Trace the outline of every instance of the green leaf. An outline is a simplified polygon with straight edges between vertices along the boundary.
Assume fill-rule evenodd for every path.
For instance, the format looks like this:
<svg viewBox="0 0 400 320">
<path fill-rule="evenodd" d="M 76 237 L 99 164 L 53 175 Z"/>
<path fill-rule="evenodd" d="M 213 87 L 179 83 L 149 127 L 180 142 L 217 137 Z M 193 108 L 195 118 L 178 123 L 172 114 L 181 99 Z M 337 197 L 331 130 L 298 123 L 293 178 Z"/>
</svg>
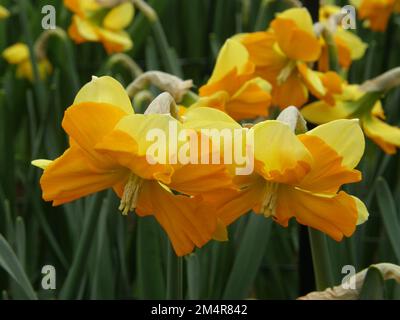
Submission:
<svg viewBox="0 0 400 320">
<path fill-rule="evenodd" d="M 368 270 L 364 280 L 363 286 L 359 295 L 359 300 L 384 300 L 384 280 L 381 273 L 378 268 L 374 267 L 370 267 Z"/>
<path fill-rule="evenodd" d="M 4 237 L 0 233 L 0 265 L 20 286 L 29 299 L 33 300 L 37 300 L 37 296 L 33 289 L 31 284 L 17 257 L 9 244 Z"/>
<path fill-rule="evenodd" d="M 394 253 L 396 257 L 398 263 L 400 263 L 400 226 L 399 222 L 396 208 L 394 200 L 391 192 L 387 183 L 385 179 L 380 176 L 377 180 L 378 191 L 376 192 L 377 196 L 378 203 L 380 210 L 382 219 Z"/>
<path fill-rule="evenodd" d="M 137 265 L 137 276 L 138 298 L 143 299 L 165 299 L 166 295 L 165 280 L 162 265 L 162 251 L 167 249 L 160 240 L 160 231 L 156 221 L 153 217 L 141 217 L 137 219 L 137 249 L 136 247 L 137 257 L 136 261 Z"/>
<path fill-rule="evenodd" d="M 251 287 L 256 277 L 259 268 L 261 264 L 265 249 L 269 239 L 272 221 L 261 215 L 257 215 L 252 213 L 249 218 L 244 233 L 240 242 L 232 269 L 223 295 L 223 299 L 243 299 L 248 297 Z"/>
</svg>

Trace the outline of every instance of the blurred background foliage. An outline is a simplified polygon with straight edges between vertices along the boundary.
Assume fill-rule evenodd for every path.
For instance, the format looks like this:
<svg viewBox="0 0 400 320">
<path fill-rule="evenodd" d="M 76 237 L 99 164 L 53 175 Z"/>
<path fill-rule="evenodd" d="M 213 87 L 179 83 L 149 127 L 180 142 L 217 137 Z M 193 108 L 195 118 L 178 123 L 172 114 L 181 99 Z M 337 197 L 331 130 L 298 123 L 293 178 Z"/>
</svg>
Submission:
<svg viewBox="0 0 400 320">
<path fill-rule="evenodd" d="M 131 73 L 123 64 L 114 64 L 99 43 L 74 44 L 69 40 L 52 38 L 48 45 L 48 57 L 54 68 L 52 75 L 44 81 L 31 82 L 15 78 L 15 69 L 0 58 L 0 264 L 0 288 L 3 299 L 56 299 L 175 298 L 170 295 L 167 250 L 167 237 L 152 217 L 138 218 L 134 215 L 122 216 L 117 210 L 118 200 L 112 192 L 105 192 L 57 208 L 42 201 L 39 185 L 39 171 L 30 165 L 32 158 L 57 158 L 68 144 L 60 125 L 64 110 L 71 104 L 78 89 L 94 75 L 110 74 L 127 86 L 133 79 Z M 285 229 L 263 217 L 250 214 L 242 217 L 229 228 L 230 241 L 225 243 L 211 242 L 184 259 L 184 298 L 238 298 L 279 299 L 292 299 L 315 289 L 310 251 L 307 235 L 295 222 Z M 168 52 L 159 42 L 160 31 L 137 10 L 133 24 L 127 29 L 135 45 L 128 54 L 145 70 L 163 70 L 194 81 L 196 88 L 208 80 L 219 48 L 228 37 L 241 32 L 264 30 L 277 12 L 289 7 L 292 1 L 238 0 L 148 0 L 149 4 L 157 11 L 168 45 Z M 377 262 L 400 263 L 400 156 L 387 156 L 374 144 L 368 141 L 365 155 L 359 167 L 364 177 L 362 182 L 351 186 L 350 192 L 365 201 L 370 213 L 369 221 L 358 228 L 354 236 L 339 243 L 328 239 L 333 284 L 341 284 L 343 265 L 354 265 L 357 271 Z M 66 31 L 70 22 L 71 14 L 60 1 L 36 0 L 2 0 L 1 4 L 11 11 L 11 18 L 0 22 L 0 51 L 21 40 L 31 46 L 41 33 L 42 5 L 53 4 L 57 11 L 57 25 Z M 364 28 L 358 22 L 356 32 L 370 45 L 364 58 L 353 63 L 348 75 L 349 83 L 360 83 L 400 64 L 400 16 L 392 16 L 386 33 L 376 33 Z M 392 90 L 385 98 L 383 103 L 389 124 L 400 125 L 400 89 Z M 42 270 L 43 265 L 55 265 L 57 278 L 57 290 L 41 290 Z M 400 299 L 400 287 L 389 281 L 373 288 L 381 293 L 380 297 Z M 337 1 L 337 5 L 346 5 L 347 1 Z"/>
</svg>

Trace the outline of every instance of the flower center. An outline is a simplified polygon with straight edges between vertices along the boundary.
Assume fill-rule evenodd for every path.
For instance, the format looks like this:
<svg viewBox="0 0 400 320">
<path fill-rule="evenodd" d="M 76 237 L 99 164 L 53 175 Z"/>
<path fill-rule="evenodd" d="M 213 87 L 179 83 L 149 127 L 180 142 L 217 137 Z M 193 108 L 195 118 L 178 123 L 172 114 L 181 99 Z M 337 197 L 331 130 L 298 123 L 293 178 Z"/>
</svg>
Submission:
<svg viewBox="0 0 400 320">
<path fill-rule="evenodd" d="M 261 207 L 261 211 L 264 215 L 265 217 L 274 216 L 275 214 L 278 191 L 278 187 L 279 185 L 278 183 L 270 182 L 266 182 L 265 192 L 263 200 Z"/>
<path fill-rule="evenodd" d="M 293 70 L 296 66 L 296 61 L 294 60 L 290 60 L 280 72 L 278 76 L 277 77 L 277 84 L 280 85 L 284 83 L 288 78 L 291 74 Z"/>
<path fill-rule="evenodd" d="M 131 173 L 127 182 L 124 188 L 123 196 L 122 197 L 119 208 L 123 215 L 127 215 L 129 211 L 133 211 L 136 208 L 138 197 L 142 183 L 143 183 L 143 179 L 142 179 L 136 175 Z"/>
</svg>

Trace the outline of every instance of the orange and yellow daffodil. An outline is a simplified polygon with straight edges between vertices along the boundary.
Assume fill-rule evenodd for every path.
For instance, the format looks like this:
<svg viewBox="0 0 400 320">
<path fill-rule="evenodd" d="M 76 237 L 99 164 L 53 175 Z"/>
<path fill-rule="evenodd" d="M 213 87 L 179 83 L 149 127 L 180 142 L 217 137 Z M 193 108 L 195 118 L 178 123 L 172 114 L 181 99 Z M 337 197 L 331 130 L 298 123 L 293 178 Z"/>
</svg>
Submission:
<svg viewBox="0 0 400 320">
<path fill-rule="evenodd" d="M 0 5 L 0 19 L 5 19 L 9 17 L 10 16 L 10 12 L 7 10 L 8 9 Z"/>
<path fill-rule="evenodd" d="M 250 60 L 249 55 L 245 47 L 240 42 L 230 39 L 225 42 L 220 51 L 211 77 L 206 84 L 200 88 L 199 93 L 201 98 L 194 106 L 203 107 L 211 107 L 216 108 L 225 112 L 237 120 L 248 119 L 254 118 L 260 116 L 267 117 L 271 99 L 270 91 L 271 87 L 267 81 L 255 76 L 255 65 Z"/>
<path fill-rule="evenodd" d="M 217 231 L 218 221 L 214 208 L 204 202 L 200 196 L 190 196 L 190 194 L 199 194 L 205 189 L 230 188 L 231 179 L 223 165 L 198 165 L 194 171 L 193 165 L 175 165 L 169 162 L 149 161 L 147 150 L 152 143 L 145 138 L 150 129 L 161 130 L 168 135 L 169 126 L 172 121 L 178 129 L 183 125 L 168 114 L 135 114 L 130 100 L 123 87 L 111 77 L 94 78 L 79 91 L 72 106 L 66 110 L 62 125 L 70 139 L 70 145 L 63 155 L 53 161 L 47 160 L 34 160 L 33 164 L 44 169 L 40 182 L 44 200 L 52 201 L 54 206 L 66 203 L 108 188 L 113 188 L 121 199 L 120 210 L 125 214 L 133 210 L 140 216 L 153 215 L 165 230 L 169 237 L 177 255 L 181 256 L 190 253 L 195 247 L 201 247 L 212 238 Z M 170 188 L 176 191 L 187 191 L 188 194 L 175 195 Z M 169 153 L 167 160 L 173 154 Z M 169 150 L 167 138 L 167 150 Z"/>
<path fill-rule="evenodd" d="M 389 19 L 392 13 L 400 13 L 400 0 L 353 0 L 352 2 L 358 9 L 358 14 L 360 19 L 364 20 L 364 24 L 372 30 L 382 32 L 386 30 Z"/>
<path fill-rule="evenodd" d="M 360 59 L 364 56 L 367 46 L 357 35 L 350 31 L 342 28 L 340 23 L 340 19 L 335 19 L 335 15 L 341 15 L 341 7 L 330 5 L 325 5 L 320 7 L 319 17 L 319 21 L 331 32 L 336 45 L 339 65 L 345 70 L 349 69 L 352 61 Z M 324 39 L 321 36 L 321 42 L 322 48 L 321 55 L 318 61 L 318 69 L 323 72 L 327 72 L 329 69 L 329 57 L 328 48 Z"/>
<path fill-rule="evenodd" d="M 252 209 L 257 213 L 262 213 L 267 217 L 271 217 L 283 226 L 288 226 L 289 219 L 293 217 L 300 223 L 324 232 L 337 241 L 352 235 L 357 224 L 362 223 L 367 219 L 368 213 L 364 204 L 357 198 L 339 190 L 343 184 L 361 181 L 361 173 L 354 169 L 363 155 L 364 149 L 364 137 L 357 120 L 337 120 L 318 127 L 304 134 L 295 136 L 288 124 L 275 120 L 267 120 L 257 124 L 250 129 L 254 134 L 254 143 L 255 173 L 241 179 L 241 191 L 229 190 L 222 193 L 205 195 L 209 201 L 213 201 L 219 209 L 218 217 L 227 225 Z M 225 115 L 219 115 L 216 109 L 211 117 L 214 121 L 209 124 L 224 127 L 240 126 Z M 203 115 L 203 121 L 207 121 L 208 116 Z"/>
<path fill-rule="evenodd" d="M 272 87 L 272 104 L 284 108 L 291 105 L 300 107 L 307 102 L 309 90 L 318 97 L 332 102 L 332 94 L 337 93 L 340 88 L 341 79 L 336 73 L 332 72 L 325 76 L 309 68 L 308 64 L 317 61 L 321 54 L 321 43 L 314 33 L 312 20 L 308 11 L 303 8 L 293 8 L 278 14 L 276 18 L 271 22 L 270 27 L 267 31 L 244 34 L 235 36 L 247 48 L 250 55 L 250 59 L 256 66 L 256 73 L 271 83 Z"/>
<path fill-rule="evenodd" d="M 30 58 L 30 54 L 29 49 L 27 45 L 23 43 L 17 43 L 5 49 L 2 54 L 3 58 L 10 64 L 17 65 L 16 75 L 20 78 L 24 78 L 34 82 L 34 75 L 32 65 Z M 45 79 L 52 71 L 52 67 L 50 63 L 47 58 L 42 58 L 37 63 L 39 75 L 41 79 Z"/>
<path fill-rule="evenodd" d="M 107 8 L 102 6 L 94 0 L 64 0 L 64 4 L 74 13 L 71 24 L 68 31 L 70 36 L 76 43 L 91 42 L 101 42 L 109 54 L 116 52 L 126 51 L 132 48 L 133 44 L 128 34 L 123 30 L 132 22 L 134 15 L 134 5 L 130 2 L 124 2 L 112 8 Z"/>
<path fill-rule="evenodd" d="M 396 148 L 400 147 L 400 128 L 388 124 L 384 122 L 385 116 L 381 103 L 379 100 L 371 104 L 365 101 L 366 94 L 360 90 L 359 85 L 346 85 L 342 94 L 337 96 L 335 106 L 328 105 L 323 101 L 317 101 L 309 104 L 302 109 L 302 115 L 309 121 L 316 124 L 326 123 L 333 120 L 340 119 L 346 119 L 359 118 L 362 127 L 366 135 L 384 150 L 387 154 L 395 154 Z M 365 108 L 365 105 L 370 105 L 370 108 Z"/>
</svg>

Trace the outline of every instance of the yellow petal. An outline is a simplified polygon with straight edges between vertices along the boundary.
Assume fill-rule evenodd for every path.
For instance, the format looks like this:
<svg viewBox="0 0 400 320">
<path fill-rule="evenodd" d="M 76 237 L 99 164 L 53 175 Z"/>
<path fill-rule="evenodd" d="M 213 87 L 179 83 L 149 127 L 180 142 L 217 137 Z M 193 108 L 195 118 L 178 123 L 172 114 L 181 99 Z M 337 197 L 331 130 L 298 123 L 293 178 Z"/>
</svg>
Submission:
<svg viewBox="0 0 400 320">
<path fill-rule="evenodd" d="M 362 224 L 368 220 L 369 214 L 368 210 L 365 205 L 361 200 L 354 196 L 352 196 L 356 203 L 358 214 L 357 221 L 357 225 L 358 225 Z"/>
<path fill-rule="evenodd" d="M 312 158 L 309 152 L 287 125 L 279 121 L 272 120 L 268 120 L 257 124 L 250 130 L 254 130 L 254 154 L 256 171 L 266 179 L 282 183 L 293 183 L 297 182 L 309 171 Z"/>
<path fill-rule="evenodd" d="M 129 2 L 125 2 L 111 9 L 107 14 L 103 21 L 103 27 L 113 30 L 121 30 L 126 28 L 132 22 L 134 15 L 134 8 L 133 4 Z"/>
<path fill-rule="evenodd" d="M 319 10 L 319 21 L 322 22 L 327 21 L 330 17 L 331 16 L 335 14 L 340 13 L 341 9 L 339 6 L 333 5 L 322 5 Z"/>
<path fill-rule="evenodd" d="M 315 96 L 319 97 L 323 97 L 326 93 L 327 92 L 317 72 L 307 67 L 308 66 L 304 63 L 298 63 L 298 69 L 304 80 L 306 84 L 309 89 Z"/>
<path fill-rule="evenodd" d="M 245 47 L 239 42 L 235 40 L 228 39 L 225 43 L 221 49 L 217 58 L 216 64 L 212 75 L 208 82 L 209 83 L 216 82 L 220 80 L 230 72 L 236 68 L 238 74 L 243 73 L 249 60 L 249 55 Z"/>
<path fill-rule="evenodd" d="M 31 161 L 31 163 L 32 165 L 42 169 L 44 170 L 53 162 L 52 160 L 42 159 L 39 159 Z"/>
<path fill-rule="evenodd" d="M 334 121 L 319 126 L 305 134 L 316 136 L 320 138 L 339 154 L 343 158 L 342 163 L 345 167 L 352 169 L 358 164 L 364 152 L 365 145 L 365 141 L 363 133 L 359 124 L 359 119 L 354 119 L 350 120 L 346 119 L 342 119 Z"/>
<path fill-rule="evenodd" d="M 133 47 L 133 43 L 128 33 L 122 30 L 117 31 L 113 31 L 105 29 L 99 29 L 98 32 L 101 40 L 108 54 L 119 52 L 128 51 Z"/>
<path fill-rule="evenodd" d="M 103 76 L 101 77 L 93 77 L 92 80 L 83 86 L 75 97 L 74 104 L 78 104 L 84 102 L 94 102 L 110 104 L 115 106 L 123 111 L 128 114 L 134 113 L 134 111 L 130 99 L 125 90 L 123 86 L 116 80 L 111 77 L 107 76 Z"/>
<path fill-rule="evenodd" d="M 308 121 L 317 124 L 322 124 L 339 119 L 348 118 L 353 111 L 348 104 L 342 101 L 337 101 L 335 106 L 331 106 L 324 101 L 317 101 L 307 105 L 300 110 L 304 118 Z"/>
<path fill-rule="evenodd" d="M 29 51 L 28 46 L 22 43 L 17 43 L 5 49 L 2 54 L 3 58 L 7 60 L 8 63 L 13 64 L 19 64 L 27 60 L 29 60 Z"/>
<path fill-rule="evenodd" d="M 351 32 L 340 28 L 338 28 L 335 34 L 335 36 L 341 39 L 346 45 L 349 48 L 352 60 L 356 60 L 362 58 L 368 46 L 368 45 L 361 40 L 358 36 Z"/>
<path fill-rule="evenodd" d="M 311 34 L 314 34 L 313 28 L 313 24 L 311 16 L 307 9 L 303 8 L 292 8 L 277 14 L 277 18 L 288 19 L 294 21 L 298 27 L 307 32 Z"/>
<path fill-rule="evenodd" d="M 200 97 L 195 103 L 190 106 L 190 110 L 191 109 L 202 107 L 205 107 L 214 108 L 219 110 L 223 112 L 226 112 L 226 104 L 229 100 L 230 99 L 230 95 L 225 91 L 220 90 L 210 95 Z"/>
<path fill-rule="evenodd" d="M 96 28 L 92 23 L 85 19 L 83 19 L 77 15 L 75 15 L 74 14 L 72 23 L 73 23 L 75 27 L 75 31 L 79 34 L 79 36 L 87 41 L 98 41 L 99 37 L 96 31 L 97 26 Z"/>
<path fill-rule="evenodd" d="M 239 123 L 238 123 L 228 115 L 223 112 L 213 108 L 202 107 L 194 108 L 190 107 L 187 111 L 183 117 L 183 124 L 185 128 L 200 129 L 209 129 L 213 128 L 220 129 L 228 128 L 235 129 L 240 129 L 241 127 Z"/>
<path fill-rule="evenodd" d="M 362 124 L 366 135 L 370 138 L 382 148 L 386 153 L 391 154 L 396 153 L 396 147 L 400 147 L 400 128 L 390 125 L 379 119 L 371 114 L 366 114 L 362 119 Z"/>
</svg>

